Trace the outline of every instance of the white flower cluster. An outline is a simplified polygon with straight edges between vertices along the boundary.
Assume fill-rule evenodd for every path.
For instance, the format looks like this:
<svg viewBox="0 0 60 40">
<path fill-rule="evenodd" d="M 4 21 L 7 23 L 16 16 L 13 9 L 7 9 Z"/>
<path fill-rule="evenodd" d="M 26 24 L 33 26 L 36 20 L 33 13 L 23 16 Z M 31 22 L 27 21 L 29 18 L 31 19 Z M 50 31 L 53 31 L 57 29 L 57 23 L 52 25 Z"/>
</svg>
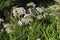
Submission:
<svg viewBox="0 0 60 40">
<path fill-rule="evenodd" d="M 40 20 L 44 17 L 42 15 L 38 15 L 37 18 L 38 19 Z"/>
<path fill-rule="evenodd" d="M 12 14 L 14 15 L 11 18 L 14 21 L 12 23 L 16 23 L 17 21 L 18 25 L 22 26 L 22 25 L 31 24 L 34 21 L 34 18 L 38 20 L 44 20 L 48 18 L 52 18 L 53 15 L 55 17 L 56 15 L 55 13 L 50 13 L 50 14 L 46 12 L 47 10 L 51 9 L 51 11 L 57 11 L 57 10 L 60 10 L 60 6 L 56 5 L 49 6 L 49 8 L 44 8 L 44 7 L 35 7 L 36 5 L 33 2 L 29 3 L 27 5 L 29 8 L 27 10 L 24 9 L 24 7 L 17 7 L 15 6 L 15 7 L 13 7 L 13 9 L 12 9 Z M 7 23 L 6 24 L 3 24 L 4 27 L 5 28 L 5 30 L 7 33 L 10 33 L 12 30 L 11 30 L 11 24 Z M 0 24 L 5 21 L 2 18 L 0 18 Z M 41 40 L 38 38 L 36 40 Z M 29 7 L 29 6 L 32 6 L 32 7 Z M 33 27 L 30 27 L 30 29 Z M 23 16 L 23 17 L 22 16 Z M 0 25 L 1 26 L 1 25 Z"/>
<path fill-rule="evenodd" d="M 9 33 L 13 30 L 11 30 L 11 26 L 8 22 L 7 24 L 3 24 L 4 27 L 6 32 Z"/>
<path fill-rule="evenodd" d="M 18 23 L 20 26 L 24 24 L 28 24 L 32 22 L 33 20 L 33 19 L 30 14 L 25 14 L 23 18 L 22 19 L 18 21 Z"/>
<path fill-rule="evenodd" d="M 60 5 L 60 0 L 53 0 L 59 3 Z"/>
<path fill-rule="evenodd" d="M 31 2 L 27 4 L 28 7 L 32 6 L 33 7 L 37 6 L 32 2 Z"/>
<path fill-rule="evenodd" d="M 17 22 L 19 23 L 18 24 L 21 26 L 24 24 L 28 24 L 32 22 L 34 20 L 31 18 L 22 18 L 22 20 Z"/>
<path fill-rule="evenodd" d="M 18 7 L 13 7 L 12 14 L 13 12 L 13 16 L 19 16 L 25 14 L 26 14 L 26 10 L 22 7 L 16 8 Z"/>
<path fill-rule="evenodd" d="M 44 7 L 39 8 L 38 6 L 37 8 L 36 8 L 39 13 L 43 13 L 45 9 Z"/>
<path fill-rule="evenodd" d="M 52 16 L 49 14 L 45 12 L 49 9 L 56 10 L 60 8 L 56 5 L 48 7 L 50 8 L 39 7 L 35 7 L 36 5 L 32 2 L 30 3 L 28 3 L 27 6 L 32 6 L 34 6 L 30 8 L 30 7 L 27 9 L 27 11 L 22 7 L 17 8 L 19 7 L 13 7 L 13 8 L 12 12 L 14 17 L 16 16 L 20 16 L 19 17 L 19 20 L 17 22 L 20 26 L 24 24 L 31 24 L 29 23 L 33 22 L 33 18 L 36 18 L 37 20 L 41 20 L 45 18 L 48 18 L 49 15 Z M 24 17 L 20 17 L 22 14 L 23 16 Z M 58 7 L 58 8 L 57 9 L 57 7 Z"/>
<path fill-rule="evenodd" d="M 58 5 L 52 5 L 51 7 L 50 5 L 48 9 L 50 9 L 54 11 L 60 10 L 60 6 Z"/>
</svg>

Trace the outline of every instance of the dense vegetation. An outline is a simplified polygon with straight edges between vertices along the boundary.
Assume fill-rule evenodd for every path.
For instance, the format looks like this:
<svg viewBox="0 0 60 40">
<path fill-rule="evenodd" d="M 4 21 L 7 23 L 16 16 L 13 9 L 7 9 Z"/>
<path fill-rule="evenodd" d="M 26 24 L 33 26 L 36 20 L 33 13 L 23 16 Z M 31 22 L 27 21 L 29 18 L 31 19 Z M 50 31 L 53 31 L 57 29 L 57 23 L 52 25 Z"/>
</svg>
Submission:
<svg viewBox="0 0 60 40">
<path fill-rule="evenodd" d="M 51 0 L 0 0 L 0 40 L 60 40 L 60 5 L 59 1 Z M 28 3 L 28 7 L 27 5 Z"/>
</svg>

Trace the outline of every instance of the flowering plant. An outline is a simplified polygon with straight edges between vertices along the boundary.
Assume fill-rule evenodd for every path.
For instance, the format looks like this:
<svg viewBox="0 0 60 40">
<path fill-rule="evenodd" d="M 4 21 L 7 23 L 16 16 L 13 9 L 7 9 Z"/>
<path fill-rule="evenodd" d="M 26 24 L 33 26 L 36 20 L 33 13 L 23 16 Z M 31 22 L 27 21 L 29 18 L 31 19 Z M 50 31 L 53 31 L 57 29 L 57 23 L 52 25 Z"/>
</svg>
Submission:
<svg viewBox="0 0 60 40">
<path fill-rule="evenodd" d="M 42 5 L 41 6 L 40 5 L 38 7 L 37 4 L 34 3 L 33 1 L 26 4 L 25 6 L 26 6 L 26 8 L 22 6 L 17 5 L 17 3 L 16 3 L 16 5 L 12 6 L 11 8 L 8 8 L 8 7 L 10 7 L 10 5 L 13 5 L 13 3 L 10 4 L 7 4 L 11 2 L 15 2 L 15 0 L 14 1 L 13 0 L 11 1 L 8 0 L 9 2 L 7 3 L 7 2 L 3 2 L 4 3 L 6 4 L 2 6 L 5 6 L 5 7 L 2 7 L 2 9 L 0 8 L 1 11 L 0 12 L 2 13 L 0 15 L 1 17 L 0 17 L 0 40 L 60 40 L 60 19 L 59 18 L 60 18 L 60 3 L 59 2 L 57 3 L 57 0 L 55 0 L 55 2 L 56 4 L 47 6 L 47 8 L 45 6 L 42 6 Z M 16 2 L 18 2 L 17 0 Z M 5 5 L 7 5 L 6 7 Z M 2 4 L 2 2 L 1 3 Z M 19 1 L 20 2 L 20 1 Z M 19 4 L 19 3 L 18 3 Z M 22 5 L 22 4 L 21 4 Z M 0 6 L 1 7 L 1 6 Z M 6 8 L 7 7 L 7 8 Z M 5 8 L 5 9 L 4 9 Z"/>
</svg>

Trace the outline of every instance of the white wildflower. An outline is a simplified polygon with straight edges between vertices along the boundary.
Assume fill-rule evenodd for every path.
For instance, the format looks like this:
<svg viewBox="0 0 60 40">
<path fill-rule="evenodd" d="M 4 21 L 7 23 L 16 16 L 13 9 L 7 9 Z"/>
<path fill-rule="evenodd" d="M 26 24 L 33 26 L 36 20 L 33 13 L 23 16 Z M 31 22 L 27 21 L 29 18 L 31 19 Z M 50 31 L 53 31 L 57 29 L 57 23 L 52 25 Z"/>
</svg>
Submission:
<svg viewBox="0 0 60 40">
<path fill-rule="evenodd" d="M 34 15 L 38 15 L 36 14 L 38 13 L 36 8 L 34 8 L 36 7 L 32 8 L 32 10 L 31 10 Z"/>
<path fill-rule="evenodd" d="M 21 21 L 18 21 L 18 23 L 21 27 L 23 25 Z"/>
<path fill-rule="evenodd" d="M 12 27 L 6 27 L 5 31 L 8 33 L 10 33 L 12 31 L 11 28 Z"/>
<path fill-rule="evenodd" d="M 32 13 L 31 9 L 32 10 L 33 9 L 29 8 L 28 11 L 31 15 Z"/>
<path fill-rule="evenodd" d="M 28 10 L 29 14 L 36 15 L 37 15 L 38 12 L 37 11 L 35 7 L 33 8 L 29 8 Z"/>
<path fill-rule="evenodd" d="M 27 4 L 28 8 L 30 6 L 35 7 L 36 5 L 32 2 L 31 2 Z"/>
<path fill-rule="evenodd" d="M 9 24 L 3 24 L 4 28 L 8 27 L 9 26 L 11 25 Z"/>
<path fill-rule="evenodd" d="M 16 8 L 12 10 L 12 13 L 16 13 Z"/>
<path fill-rule="evenodd" d="M 4 24 L 4 28 L 7 28 L 4 30 L 8 33 L 9 33 L 13 30 L 11 30 L 11 25 L 9 24 Z"/>
<path fill-rule="evenodd" d="M 16 8 L 18 15 L 21 15 L 26 14 L 26 10 L 22 7 L 18 8 Z"/>
<path fill-rule="evenodd" d="M 35 39 L 38 40 L 42 40 L 39 38 Z"/>
<path fill-rule="evenodd" d="M 17 8 L 16 6 L 15 8 L 13 8 L 12 12 L 14 17 L 15 16 L 19 16 L 25 14 L 26 14 L 26 10 L 22 7 Z"/>
<path fill-rule="evenodd" d="M 4 21 L 1 17 L 0 19 L 0 23 Z"/>
<path fill-rule="evenodd" d="M 28 24 L 34 20 L 30 18 L 24 18 L 21 20 L 23 22 L 21 23 Z"/>
<path fill-rule="evenodd" d="M 13 12 L 13 16 L 16 16 L 17 15 L 16 8 L 17 7 L 13 7 L 12 14 Z"/>
<path fill-rule="evenodd" d="M 55 13 L 51 13 L 48 15 L 56 16 L 56 14 Z"/>
<path fill-rule="evenodd" d="M 43 16 L 44 18 L 48 17 L 48 13 L 44 13 Z"/>
<path fill-rule="evenodd" d="M 48 11 L 48 8 L 45 8 L 45 11 Z"/>
<path fill-rule="evenodd" d="M 48 9 L 55 10 L 53 11 L 60 10 L 60 6 L 58 5 L 53 5 L 48 8 Z"/>
<path fill-rule="evenodd" d="M 26 24 L 30 23 L 29 22 L 27 18 L 22 18 L 21 22 L 22 20 L 22 23 Z"/>
<path fill-rule="evenodd" d="M 44 8 L 42 7 L 40 8 L 38 7 L 36 8 L 39 13 L 40 13 L 44 12 Z"/>
<path fill-rule="evenodd" d="M 30 14 L 26 14 L 25 13 L 24 18 L 30 18 L 31 17 Z"/>
<path fill-rule="evenodd" d="M 33 22 L 33 19 L 31 18 L 27 18 L 30 23 Z"/>
<path fill-rule="evenodd" d="M 39 20 L 43 18 L 43 16 L 42 15 L 38 15 L 37 18 Z"/>
<path fill-rule="evenodd" d="M 55 1 L 59 3 L 60 3 L 60 0 L 53 0 Z"/>
</svg>

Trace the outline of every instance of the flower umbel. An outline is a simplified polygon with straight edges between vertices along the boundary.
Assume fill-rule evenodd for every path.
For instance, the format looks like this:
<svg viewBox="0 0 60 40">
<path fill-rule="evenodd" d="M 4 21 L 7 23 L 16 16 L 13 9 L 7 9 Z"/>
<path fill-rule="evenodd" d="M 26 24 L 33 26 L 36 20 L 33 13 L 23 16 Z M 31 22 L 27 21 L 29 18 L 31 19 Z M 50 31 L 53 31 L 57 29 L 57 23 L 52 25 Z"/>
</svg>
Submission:
<svg viewBox="0 0 60 40">
<path fill-rule="evenodd" d="M 28 7 L 32 6 L 33 7 L 37 6 L 32 2 L 31 2 L 27 4 Z"/>
<path fill-rule="evenodd" d="M 4 28 L 7 28 L 4 30 L 8 33 L 9 33 L 13 30 L 11 30 L 11 26 L 8 22 L 7 24 L 3 24 Z"/>
</svg>

